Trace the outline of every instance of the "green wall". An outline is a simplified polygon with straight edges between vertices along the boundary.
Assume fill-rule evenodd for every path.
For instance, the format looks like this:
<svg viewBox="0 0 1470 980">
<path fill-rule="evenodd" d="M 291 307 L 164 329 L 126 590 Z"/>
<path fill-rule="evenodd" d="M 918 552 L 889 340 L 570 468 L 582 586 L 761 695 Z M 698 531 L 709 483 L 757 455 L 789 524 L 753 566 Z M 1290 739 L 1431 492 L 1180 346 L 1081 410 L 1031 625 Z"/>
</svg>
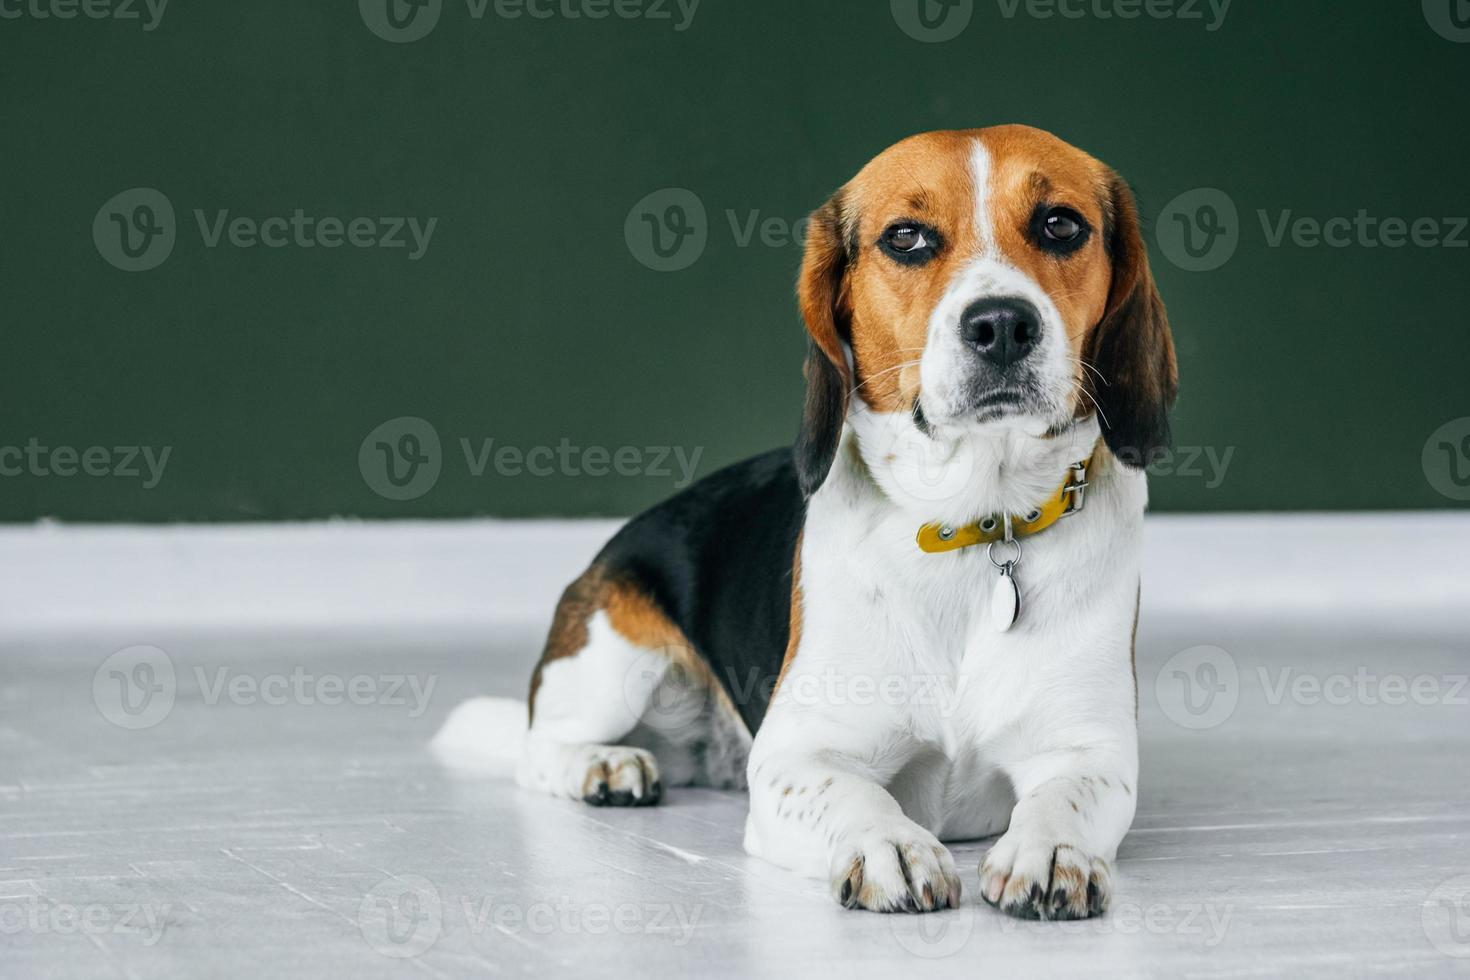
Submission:
<svg viewBox="0 0 1470 980">
<path fill-rule="evenodd" d="M 1064 0 L 1075 19 L 1038 0 L 961 0 L 941 26 L 958 37 L 922 43 L 912 0 L 701 0 L 691 19 L 671 0 L 534 0 L 554 16 L 531 18 L 522 0 L 447 0 L 418 12 L 418 41 L 385 41 L 381 0 L 170 1 L 157 21 L 146 0 L 0 0 L 0 467 L 0 520 L 135 521 L 626 514 L 658 500 L 682 481 L 675 446 L 700 473 L 790 439 L 799 413 L 801 332 L 791 293 L 800 251 L 786 232 L 879 149 L 912 131 L 1020 121 L 1050 129 L 1110 162 L 1132 180 L 1153 223 L 1154 264 L 1175 325 L 1183 379 L 1175 439 L 1185 451 L 1153 481 L 1158 510 L 1453 508 L 1470 495 L 1469 254 L 1470 4 L 1462 0 L 1234 0 L 1221 22 L 1215 0 Z M 1355 227 L 1339 247 L 1270 238 L 1284 211 L 1292 217 L 1433 219 L 1396 249 Z M 207 242 L 218 219 L 291 217 L 299 207 L 338 248 L 297 246 L 287 226 L 284 248 Z M 657 271 L 641 216 L 675 204 L 695 227 L 675 271 Z M 376 240 L 407 216 L 435 224 L 426 249 L 353 246 L 348 231 Z M 1227 232 L 1201 261 L 1182 249 L 1180 220 L 1211 218 Z M 429 459 L 402 489 L 385 480 L 377 441 Z M 124 256 L 117 220 L 166 232 L 132 239 L 142 258 Z M 392 425 L 360 449 L 373 429 L 400 416 L 426 419 L 433 433 Z M 477 454 L 495 439 L 479 477 L 467 465 L 461 439 Z M 171 205 L 125 193 L 153 188 Z"/>
</svg>

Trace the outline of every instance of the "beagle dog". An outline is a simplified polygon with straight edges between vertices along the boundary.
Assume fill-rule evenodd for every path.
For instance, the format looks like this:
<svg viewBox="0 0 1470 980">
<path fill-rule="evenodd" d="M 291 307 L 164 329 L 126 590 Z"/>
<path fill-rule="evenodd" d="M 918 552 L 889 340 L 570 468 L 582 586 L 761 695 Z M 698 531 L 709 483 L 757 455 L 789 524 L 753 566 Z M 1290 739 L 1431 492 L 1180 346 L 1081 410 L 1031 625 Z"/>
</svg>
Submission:
<svg viewBox="0 0 1470 980">
<path fill-rule="evenodd" d="M 563 595 L 530 689 L 530 722 L 516 776 L 521 786 L 606 807 L 656 804 L 664 786 L 748 787 L 747 852 L 803 874 L 827 877 L 833 896 L 848 908 L 924 912 L 958 905 L 962 881 L 944 841 L 1000 835 L 979 867 L 982 898 L 1013 916 L 1082 919 L 1107 909 L 1115 853 L 1133 818 L 1137 796 L 1136 681 L 1133 664 L 1146 481 L 1142 467 L 1166 441 L 1177 376 L 1173 344 L 1129 188 L 1113 170 L 1054 136 L 1022 126 L 918 134 L 882 152 L 812 216 L 797 292 L 809 337 L 804 413 L 795 445 L 726 468 L 628 523 Z"/>
</svg>

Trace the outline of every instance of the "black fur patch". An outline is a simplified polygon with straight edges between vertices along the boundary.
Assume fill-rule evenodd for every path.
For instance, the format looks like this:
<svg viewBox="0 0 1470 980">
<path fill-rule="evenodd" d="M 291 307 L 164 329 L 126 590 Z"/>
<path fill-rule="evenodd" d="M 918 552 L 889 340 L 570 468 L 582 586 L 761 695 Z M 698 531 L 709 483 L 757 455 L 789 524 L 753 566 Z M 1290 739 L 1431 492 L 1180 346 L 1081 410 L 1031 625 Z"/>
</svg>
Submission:
<svg viewBox="0 0 1470 980">
<path fill-rule="evenodd" d="M 782 448 L 722 469 L 631 521 L 609 542 L 597 559 L 611 574 L 642 589 L 681 630 L 721 683 L 752 733 L 758 729 L 783 662 L 790 629 L 791 579 L 797 539 L 805 516 L 805 504 L 791 450 Z"/>
</svg>

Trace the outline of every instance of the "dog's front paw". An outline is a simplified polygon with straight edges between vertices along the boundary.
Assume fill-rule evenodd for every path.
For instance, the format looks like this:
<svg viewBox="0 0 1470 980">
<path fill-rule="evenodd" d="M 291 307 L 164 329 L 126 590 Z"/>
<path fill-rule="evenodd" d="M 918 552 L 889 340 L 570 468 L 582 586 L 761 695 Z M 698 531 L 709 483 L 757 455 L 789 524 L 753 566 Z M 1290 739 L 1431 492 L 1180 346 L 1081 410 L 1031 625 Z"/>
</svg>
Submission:
<svg viewBox="0 0 1470 980">
<path fill-rule="evenodd" d="M 847 908 L 859 908 L 882 912 L 926 912 L 959 907 L 961 884 L 951 853 L 932 835 L 916 824 L 872 831 L 840 851 L 832 866 L 831 883 L 834 896 Z"/>
<path fill-rule="evenodd" d="M 1107 861 L 1090 855 L 1077 847 L 1010 832 L 1001 837 L 986 855 L 980 866 L 981 891 L 985 901 L 1009 915 L 1029 919 L 1064 920 L 1083 919 L 1103 914 L 1109 904 L 1111 891 L 1111 871 Z"/>
</svg>

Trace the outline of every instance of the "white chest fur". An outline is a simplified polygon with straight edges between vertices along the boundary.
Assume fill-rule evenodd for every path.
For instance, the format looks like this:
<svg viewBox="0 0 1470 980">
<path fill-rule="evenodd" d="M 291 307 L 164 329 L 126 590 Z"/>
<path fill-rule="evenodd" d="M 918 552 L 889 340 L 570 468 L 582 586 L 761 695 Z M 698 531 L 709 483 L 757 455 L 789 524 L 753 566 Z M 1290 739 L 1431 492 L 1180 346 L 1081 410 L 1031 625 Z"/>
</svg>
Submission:
<svg viewBox="0 0 1470 980">
<path fill-rule="evenodd" d="M 992 444 L 965 447 L 973 462 L 963 484 L 925 485 L 913 469 L 899 473 L 883 469 L 882 417 L 870 416 L 859 453 L 857 439 L 846 439 L 830 477 L 810 503 L 802 547 L 802 641 L 757 739 L 752 762 L 792 740 L 814 739 L 871 762 L 906 814 L 941 837 L 972 837 L 1001 831 L 1015 801 L 1015 768 L 1052 750 L 1131 735 L 1134 704 L 1131 647 L 1145 491 L 1143 476 L 1105 461 L 1096 467 L 1085 510 L 1028 540 L 1015 574 L 1025 614 L 1007 633 L 996 630 L 993 596 L 998 573 L 982 546 L 944 554 L 925 554 L 914 542 L 920 524 L 937 519 L 964 522 L 1001 508 L 1023 512 L 1054 491 L 1069 464 L 1090 454 L 1097 431 L 1080 430 L 1038 450 L 1020 453 L 1003 433 Z M 1035 447 L 1037 440 L 1019 432 L 1013 441 Z M 954 449 L 942 447 L 952 472 Z"/>
</svg>

